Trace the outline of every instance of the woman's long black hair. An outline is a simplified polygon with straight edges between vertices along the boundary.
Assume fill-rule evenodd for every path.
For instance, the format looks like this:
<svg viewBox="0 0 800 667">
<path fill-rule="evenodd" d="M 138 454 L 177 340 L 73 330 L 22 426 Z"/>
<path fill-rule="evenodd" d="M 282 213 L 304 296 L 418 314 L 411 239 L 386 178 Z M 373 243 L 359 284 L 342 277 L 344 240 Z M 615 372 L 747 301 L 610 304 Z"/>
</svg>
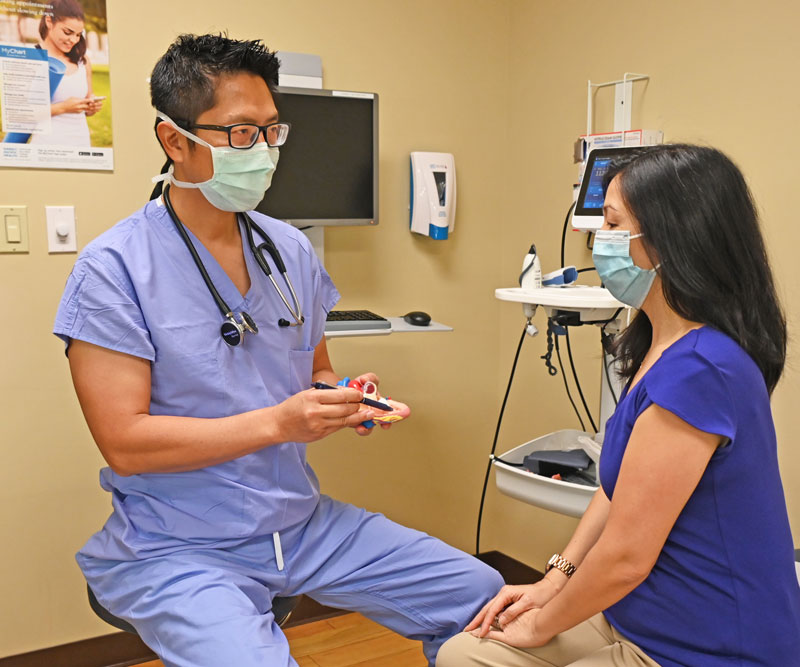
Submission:
<svg viewBox="0 0 800 667">
<path fill-rule="evenodd" d="M 667 305 L 681 317 L 713 327 L 737 341 L 760 368 L 770 395 L 781 376 L 785 362 L 787 338 L 785 317 L 778 299 L 753 199 L 742 174 L 727 156 L 713 148 L 681 144 L 648 148 L 613 163 L 605 177 L 604 188 L 617 176 L 623 200 L 639 225 L 645 247 L 654 265 L 660 263 L 659 273 Z M 640 312 L 616 342 L 615 354 L 620 361 L 622 378 L 629 379 L 637 372 L 652 341 L 651 323 L 644 312 Z"/>
<path fill-rule="evenodd" d="M 47 36 L 49 32 L 45 18 L 49 17 L 53 24 L 68 18 L 74 18 L 85 22 L 85 16 L 82 6 L 75 0 L 53 0 L 50 4 L 49 12 L 41 18 L 39 26 L 39 33 L 43 41 Z M 70 62 L 77 64 L 85 61 L 85 55 L 87 48 L 85 34 L 81 34 L 78 41 L 66 55 Z"/>
</svg>

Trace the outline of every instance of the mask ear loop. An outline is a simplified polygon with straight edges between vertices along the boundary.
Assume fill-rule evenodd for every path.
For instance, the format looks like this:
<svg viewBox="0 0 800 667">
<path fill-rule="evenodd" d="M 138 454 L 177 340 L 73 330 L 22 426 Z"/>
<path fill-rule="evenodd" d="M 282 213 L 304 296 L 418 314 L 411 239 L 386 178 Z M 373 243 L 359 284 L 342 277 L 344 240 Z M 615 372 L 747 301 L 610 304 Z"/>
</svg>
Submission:
<svg viewBox="0 0 800 667">
<path fill-rule="evenodd" d="M 159 180 L 152 191 L 149 199 L 152 201 L 162 195 L 163 189 L 163 180 Z M 160 175 L 166 174 L 172 164 L 171 158 L 167 155 L 166 160 L 160 171 Z M 160 146 L 165 150 L 157 133 L 157 127 L 164 120 L 157 116 L 154 126 L 155 133 Z"/>
<path fill-rule="evenodd" d="M 646 236 L 641 232 L 637 234 L 629 236 L 629 241 L 638 238 Z M 659 262 L 654 265 L 652 270 L 658 274 L 658 271 L 663 263 Z M 652 259 L 648 252 L 647 254 L 652 263 Z M 630 255 L 630 246 L 627 253 Z M 647 251 L 647 245 L 645 245 L 645 251 Z"/>
</svg>

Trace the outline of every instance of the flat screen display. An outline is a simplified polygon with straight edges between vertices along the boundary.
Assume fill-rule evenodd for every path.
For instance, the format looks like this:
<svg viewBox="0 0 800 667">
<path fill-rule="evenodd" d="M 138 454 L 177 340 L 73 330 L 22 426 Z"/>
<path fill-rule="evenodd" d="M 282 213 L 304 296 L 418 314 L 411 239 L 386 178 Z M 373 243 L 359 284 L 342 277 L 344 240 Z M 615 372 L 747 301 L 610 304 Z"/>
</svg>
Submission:
<svg viewBox="0 0 800 667">
<path fill-rule="evenodd" d="M 292 124 L 286 144 L 280 148 L 280 157 L 270 188 L 256 210 L 300 227 L 312 225 L 373 225 L 378 223 L 378 99 L 377 94 L 313 89 L 278 87 L 275 99 L 281 120 Z"/>
<path fill-rule="evenodd" d="M 604 202 L 603 179 L 613 158 L 609 157 L 599 158 L 594 161 L 591 169 L 583 202 L 583 207 L 587 209 L 595 209 L 602 210 Z"/>
<path fill-rule="evenodd" d="M 595 149 L 589 154 L 575 209 L 575 215 L 584 216 L 595 216 L 602 217 L 603 213 L 604 197 L 603 184 L 604 178 L 613 160 L 618 157 L 635 152 L 641 151 L 644 147 L 619 147 L 621 148 Z"/>
</svg>

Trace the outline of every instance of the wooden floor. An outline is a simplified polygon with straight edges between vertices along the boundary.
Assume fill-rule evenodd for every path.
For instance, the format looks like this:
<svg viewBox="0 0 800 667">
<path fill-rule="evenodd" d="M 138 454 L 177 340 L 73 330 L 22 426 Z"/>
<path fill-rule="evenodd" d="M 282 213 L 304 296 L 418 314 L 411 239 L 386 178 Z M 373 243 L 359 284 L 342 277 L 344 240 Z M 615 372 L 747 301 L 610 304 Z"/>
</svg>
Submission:
<svg viewBox="0 0 800 667">
<path fill-rule="evenodd" d="M 352 613 L 288 628 L 284 631 L 289 641 L 292 655 L 301 667 L 424 667 L 428 664 L 422 653 L 420 642 L 406 639 L 358 614 Z M 137 667 L 164 667 L 160 661 L 144 662 Z"/>
</svg>

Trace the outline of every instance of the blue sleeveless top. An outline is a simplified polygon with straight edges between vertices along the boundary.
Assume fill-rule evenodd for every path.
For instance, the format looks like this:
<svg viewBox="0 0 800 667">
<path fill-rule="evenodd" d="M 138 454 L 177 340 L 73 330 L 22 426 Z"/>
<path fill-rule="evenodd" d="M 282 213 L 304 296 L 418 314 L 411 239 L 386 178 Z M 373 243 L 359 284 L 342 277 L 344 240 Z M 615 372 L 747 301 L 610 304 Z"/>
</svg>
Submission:
<svg viewBox="0 0 800 667">
<path fill-rule="evenodd" d="M 794 551 L 777 458 L 776 439 L 766 384 L 756 364 L 736 342 L 719 331 L 706 327 L 688 333 L 667 349 L 630 392 L 624 392 L 613 416 L 608 420 L 600 463 L 601 486 L 608 497 L 612 498 L 629 437 L 637 417 L 654 403 L 702 431 L 723 436 L 729 440 L 714 453 L 698 485 L 674 525 L 652 571 L 641 585 L 604 612 L 609 623 L 664 667 L 768 666 L 777 667 L 800 666 L 800 591 L 794 565 Z"/>
</svg>

